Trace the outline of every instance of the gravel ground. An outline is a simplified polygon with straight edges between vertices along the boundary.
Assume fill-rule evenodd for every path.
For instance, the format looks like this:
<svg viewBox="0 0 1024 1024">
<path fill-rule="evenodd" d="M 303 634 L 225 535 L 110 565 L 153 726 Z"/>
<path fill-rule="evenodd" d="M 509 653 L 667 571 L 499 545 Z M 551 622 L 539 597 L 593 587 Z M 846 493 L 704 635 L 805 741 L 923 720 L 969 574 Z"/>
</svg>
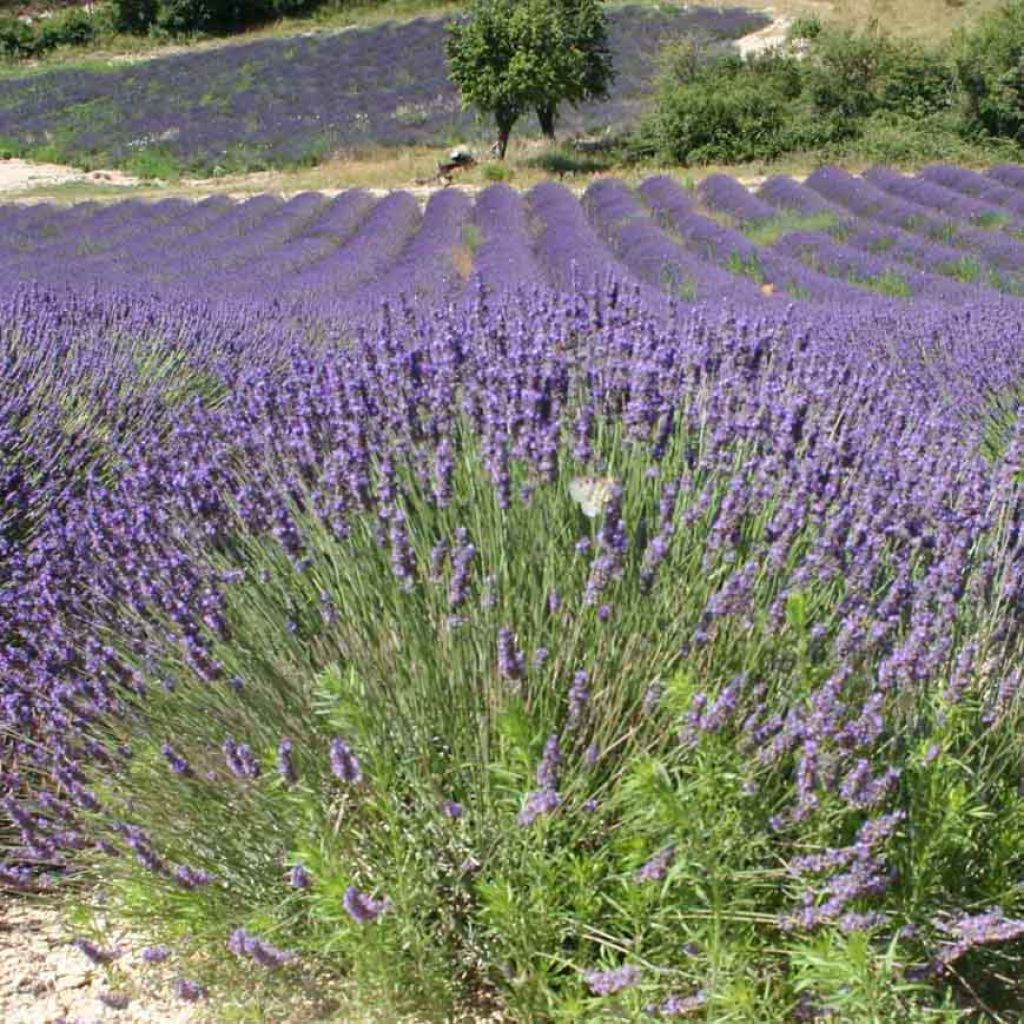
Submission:
<svg viewBox="0 0 1024 1024">
<path fill-rule="evenodd" d="M 73 937 L 62 920 L 58 909 L 47 903 L 0 896 L 0 996 L 0 1020 L 5 1024 L 88 1024 L 115 1020 L 122 1024 L 204 1024 L 213 1020 L 203 1006 L 180 1002 L 173 992 L 174 973 L 159 966 L 144 964 L 125 934 L 111 933 L 104 947 L 125 949 L 110 968 L 95 965 L 70 942 Z M 113 991 L 130 997 L 126 1008 L 118 1011 L 105 1005 L 99 996 Z"/>
</svg>

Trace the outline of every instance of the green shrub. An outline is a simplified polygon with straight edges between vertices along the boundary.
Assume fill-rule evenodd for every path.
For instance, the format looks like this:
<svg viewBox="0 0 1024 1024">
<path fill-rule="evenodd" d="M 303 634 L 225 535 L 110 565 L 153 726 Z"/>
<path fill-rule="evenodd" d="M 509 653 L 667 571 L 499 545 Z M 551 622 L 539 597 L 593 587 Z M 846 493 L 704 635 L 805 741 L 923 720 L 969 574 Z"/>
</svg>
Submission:
<svg viewBox="0 0 1024 1024">
<path fill-rule="evenodd" d="M 772 158 L 787 152 L 816 152 L 826 159 L 852 154 L 886 162 L 909 163 L 925 160 L 1012 158 L 1017 154 L 987 140 L 1000 136 L 1024 143 L 1024 0 L 1016 0 L 969 39 L 958 64 L 943 49 L 929 49 L 915 42 L 889 38 L 876 31 L 858 32 L 825 28 L 817 20 L 796 25 L 794 37 L 805 41 L 803 60 L 783 51 L 744 60 L 735 56 L 709 61 L 697 44 L 690 42 L 667 50 L 655 112 L 642 127 L 632 148 L 640 157 L 656 154 L 681 163 L 742 161 Z M 968 78 L 973 91 L 966 122 L 960 92 Z M 988 134 L 974 144 L 964 140 L 972 125 Z M 996 73 L 1000 69 L 999 88 L 987 88 Z"/>
<path fill-rule="evenodd" d="M 100 24 L 97 16 L 79 8 L 70 8 L 40 22 L 38 30 L 42 50 L 49 50 L 61 46 L 81 46 L 94 42 L 100 33 Z"/>
<path fill-rule="evenodd" d="M 119 31 L 137 33 L 144 33 L 152 26 L 156 19 L 158 7 L 158 0 L 111 0 L 114 24 Z"/>
<path fill-rule="evenodd" d="M 654 115 L 647 129 L 652 138 L 653 146 L 662 157 L 680 163 L 731 162 L 774 157 L 785 151 L 785 127 L 787 116 L 787 100 L 783 94 L 742 71 L 731 73 L 729 68 L 723 68 L 721 73 L 707 75 L 693 82 L 679 85 L 670 83 L 663 87 Z"/>
<path fill-rule="evenodd" d="M 969 130 L 993 136 L 1008 138 L 1024 145 L 1024 0 L 1009 0 L 1001 8 L 981 21 L 976 29 L 961 39 L 956 65 Z"/>
<path fill-rule="evenodd" d="M 10 15 L 0 15 L 0 54 L 8 57 L 21 58 L 34 56 L 38 51 L 38 38 L 31 25 L 25 23 Z"/>
<path fill-rule="evenodd" d="M 115 24 L 122 31 L 141 33 L 155 29 L 172 34 L 187 34 L 199 32 L 222 32 L 286 15 L 302 13 L 324 6 L 324 0 L 112 0 Z"/>
<path fill-rule="evenodd" d="M 86 45 L 94 41 L 109 30 L 110 24 L 104 12 L 91 13 L 78 8 L 71 8 L 47 18 L 29 22 L 22 21 L 14 16 L 0 14 L 0 55 L 10 58 L 21 59 L 37 57 L 61 46 Z"/>
</svg>

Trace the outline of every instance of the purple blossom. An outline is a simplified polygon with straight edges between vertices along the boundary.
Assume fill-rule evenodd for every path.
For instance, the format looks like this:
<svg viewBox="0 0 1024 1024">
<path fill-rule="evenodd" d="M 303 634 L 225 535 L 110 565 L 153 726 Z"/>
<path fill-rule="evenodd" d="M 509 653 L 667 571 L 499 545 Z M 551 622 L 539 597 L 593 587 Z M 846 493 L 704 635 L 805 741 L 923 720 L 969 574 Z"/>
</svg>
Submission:
<svg viewBox="0 0 1024 1024">
<path fill-rule="evenodd" d="M 208 998 L 208 992 L 205 986 L 198 982 L 193 980 L 182 978 L 178 978 L 175 983 L 175 989 L 177 997 L 183 1001 L 194 1003 Z"/>
<path fill-rule="evenodd" d="M 638 967 L 631 965 L 624 965 L 617 968 L 604 971 L 590 970 L 584 972 L 584 978 L 592 993 L 598 996 L 610 996 L 635 986 L 642 980 L 644 972 Z"/>
<path fill-rule="evenodd" d="M 141 952 L 141 957 L 146 963 L 155 964 L 161 963 L 165 961 L 171 956 L 171 952 L 170 948 L 164 945 L 157 945 L 143 948 Z"/>
<path fill-rule="evenodd" d="M 520 812 L 517 819 L 520 826 L 527 827 L 531 825 L 540 817 L 552 814 L 562 805 L 562 796 L 554 790 L 538 790 L 530 793 L 523 808 Z"/>
<path fill-rule="evenodd" d="M 332 772 L 339 780 L 353 785 L 361 783 L 363 779 L 363 775 L 360 763 L 356 755 L 343 738 L 337 737 L 331 740 L 330 749 L 330 759 Z"/>
<path fill-rule="evenodd" d="M 646 882 L 663 881 L 667 875 L 669 868 L 675 859 L 676 851 L 675 846 L 669 846 L 648 860 L 636 873 L 636 880 L 641 883 Z"/>
<path fill-rule="evenodd" d="M 709 999 L 708 993 L 703 990 L 699 990 L 691 996 L 671 995 L 659 1004 L 650 1004 L 644 1009 L 650 1016 L 669 1019 L 686 1017 L 695 1014 L 706 1005 Z"/>
<path fill-rule="evenodd" d="M 72 944 L 90 959 L 94 963 L 100 965 L 109 964 L 121 954 L 117 951 L 104 949 L 88 939 L 81 937 L 75 939 Z"/>
<path fill-rule="evenodd" d="M 392 906 L 391 901 L 387 897 L 378 900 L 359 890 L 354 886 L 349 886 L 344 896 L 343 905 L 348 914 L 359 924 L 365 924 L 375 921 L 383 914 L 390 910 Z"/>
<path fill-rule="evenodd" d="M 294 888 L 306 890 L 312 887 L 312 877 L 306 868 L 301 864 L 296 864 L 288 871 L 288 884 Z"/>
<path fill-rule="evenodd" d="M 281 779 L 289 786 L 294 785 L 298 779 L 297 770 L 295 764 L 293 743 L 290 739 L 286 738 L 281 740 L 278 747 L 278 769 Z"/>
</svg>

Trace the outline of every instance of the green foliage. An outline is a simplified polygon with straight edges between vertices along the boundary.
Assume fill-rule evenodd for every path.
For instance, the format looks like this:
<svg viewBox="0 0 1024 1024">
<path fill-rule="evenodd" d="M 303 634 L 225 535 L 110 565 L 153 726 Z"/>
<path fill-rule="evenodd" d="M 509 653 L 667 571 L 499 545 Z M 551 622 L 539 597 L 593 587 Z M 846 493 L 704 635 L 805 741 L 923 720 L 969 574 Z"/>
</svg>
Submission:
<svg viewBox="0 0 1024 1024">
<path fill-rule="evenodd" d="M 928 48 L 916 42 L 891 38 L 874 29 L 861 32 L 828 28 L 815 19 L 798 25 L 790 47 L 745 60 L 734 57 L 711 59 L 691 40 L 666 52 L 658 100 L 634 147 L 640 152 L 685 164 L 772 159 L 788 152 L 814 152 L 826 161 L 853 157 L 898 165 L 931 160 L 966 161 L 1019 158 L 1024 120 L 1024 0 L 1015 0 L 998 16 L 993 16 L 962 43 L 960 58 L 954 62 L 947 48 Z"/>
<path fill-rule="evenodd" d="M 815 214 L 804 214 L 786 211 L 779 214 L 771 219 L 748 223 L 741 225 L 741 231 L 758 246 L 770 246 L 784 235 L 792 232 L 803 231 L 831 232 L 839 226 L 837 215 L 828 211 Z"/>
<path fill-rule="evenodd" d="M 975 29 L 960 39 L 956 68 L 964 100 L 967 124 L 972 131 L 1013 140 L 1024 146 L 1024 0 L 1006 0 L 1003 6 L 983 19 Z"/>
<path fill-rule="evenodd" d="M 90 13 L 77 7 L 58 12 L 47 18 L 25 23 L 13 15 L 0 15 L 0 55 L 20 59 L 37 57 L 63 46 L 80 46 L 92 43 L 111 28 L 101 13 Z"/>
<path fill-rule="evenodd" d="M 303 13 L 323 6 L 324 0 L 111 0 L 115 24 L 120 31 L 142 33 L 155 29 L 175 35 L 183 35 L 206 32 L 224 32 L 286 15 Z"/>
<path fill-rule="evenodd" d="M 531 157 L 527 161 L 528 166 L 543 170 L 548 173 L 560 177 L 567 175 L 595 173 L 610 169 L 613 165 L 613 159 L 607 155 L 588 155 L 565 149 L 555 149 L 546 151 Z"/>
<path fill-rule="evenodd" d="M 489 182 L 506 182 L 512 179 L 514 172 L 506 165 L 499 163 L 485 163 L 481 169 L 482 176 Z"/>
<path fill-rule="evenodd" d="M 787 106 L 785 98 L 765 83 L 723 64 L 720 74 L 711 74 L 691 83 L 663 88 L 655 114 L 648 126 L 655 150 L 664 158 L 681 163 L 738 162 L 751 159 L 776 157 L 787 150 L 784 140 Z"/>
<path fill-rule="evenodd" d="M 115 28 L 119 31 L 133 33 L 145 33 L 156 20 L 159 5 L 158 0 L 111 0 Z"/>
<path fill-rule="evenodd" d="M 566 102 L 577 105 L 587 99 L 605 97 L 612 75 L 603 11 L 596 0 L 473 0 L 467 18 L 451 24 L 446 48 L 451 76 L 461 93 L 464 104 L 495 120 L 497 128 L 497 152 L 503 159 L 513 125 L 527 112 L 535 110 L 547 135 L 553 134 L 559 104 Z"/>
</svg>

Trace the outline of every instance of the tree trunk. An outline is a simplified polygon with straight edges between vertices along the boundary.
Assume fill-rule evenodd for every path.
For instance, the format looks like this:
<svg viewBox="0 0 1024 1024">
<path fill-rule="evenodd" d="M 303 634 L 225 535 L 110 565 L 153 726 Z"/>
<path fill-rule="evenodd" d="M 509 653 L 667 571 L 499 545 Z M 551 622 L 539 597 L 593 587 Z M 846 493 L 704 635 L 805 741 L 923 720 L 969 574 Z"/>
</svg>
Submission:
<svg viewBox="0 0 1024 1024">
<path fill-rule="evenodd" d="M 506 153 L 511 131 L 515 121 L 515 117 L 510 115 L 499 113 L 496 117 L 498 135 L 496 143 L 497 155 L 500 160 L 504 160 Z"/>
<path fill-rule="evenodd" d="M 536 107 L 536 112 L 541 129 L 544 136 L 551 141 L 555 141 L 555 124 L 557 113 L 555 104 L 547 104 Z"/>
</svg>

